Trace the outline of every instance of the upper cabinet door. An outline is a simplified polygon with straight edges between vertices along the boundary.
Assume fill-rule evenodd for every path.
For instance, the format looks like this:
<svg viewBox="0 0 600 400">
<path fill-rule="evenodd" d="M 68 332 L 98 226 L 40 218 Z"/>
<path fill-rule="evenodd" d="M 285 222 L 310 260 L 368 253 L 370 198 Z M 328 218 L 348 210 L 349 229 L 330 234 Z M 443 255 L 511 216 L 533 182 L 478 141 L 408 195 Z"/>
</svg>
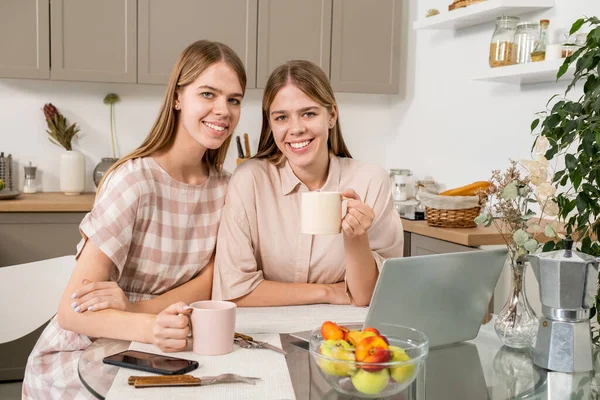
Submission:
<svg viewBox="0 0 600 400">
<path fill-rule="evenodd" d="M 334 0 L 333 6 L 332 39 L 331 80 L 335 91 L 364 93 L 399 93 L 400 59 L 400 19 L 401 0 Z"/>
<path fill-rule="evenodd" d="M 279 65 L 293 59 L 302 59 L 311 61 L 318 65 L 329 75 L 330 62 L 331 34 L 332 0 L 260 0 L 259 6 L 258 27 L 257 88 L 264 88 L 268 79 L 269 74 Z"/>
<path fill-rule="evenodd" d="M 51 80 L 71 80 L 113 82 L 136 82 L 136 0 L 51 0 Z"/>
<path fill-rule="evenodd" d="M 49 58 L 49 5 L 48 0 L 0 0 L 0 77 L 15 78 L 27 78 L 48 79 L 50 75 L 49 69 L 50 65 Z"/>
<path fill-rule="evenodd" d="M 187 46 L 195 41 L 203 39 L 221 42 L 229 46 L 239 55 L 245 66 L 248 79 L 247 88 L 256 88 L 256 64 L 257 0 L 145 0 L 139 0 L 138 5 L 138 83 L 166 84 L 178 56 Z"/>
</svg>

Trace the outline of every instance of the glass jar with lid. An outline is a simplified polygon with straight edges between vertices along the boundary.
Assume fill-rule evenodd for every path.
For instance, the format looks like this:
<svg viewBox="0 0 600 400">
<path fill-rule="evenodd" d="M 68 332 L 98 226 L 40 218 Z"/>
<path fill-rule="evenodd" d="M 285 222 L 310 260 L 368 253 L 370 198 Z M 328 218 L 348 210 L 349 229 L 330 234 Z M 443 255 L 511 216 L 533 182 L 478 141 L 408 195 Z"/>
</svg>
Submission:
<svg viewBox="0 0 600 400">
<path fill-rule="evenodd" d="M 515 41 L 517 49 L 516 52 L 516 63 L 519 64 L 532 63 L 531 55 L 539 41 L 540 35 L 540 27 L 538 22 L 522 22 L 517 25 L 517 30 L 515 36 Z"/>
<path fill-rule="evenodd" d="M 491 68 L 510 65 L 515 63 L 514 59 L 516 55 L 515 42 L 516 26 L 519 20 L 519 17 L 503 16 L 496 19 L 496 27 L 492 36 L 490 47 L 489 62 Z"/>
</svg>

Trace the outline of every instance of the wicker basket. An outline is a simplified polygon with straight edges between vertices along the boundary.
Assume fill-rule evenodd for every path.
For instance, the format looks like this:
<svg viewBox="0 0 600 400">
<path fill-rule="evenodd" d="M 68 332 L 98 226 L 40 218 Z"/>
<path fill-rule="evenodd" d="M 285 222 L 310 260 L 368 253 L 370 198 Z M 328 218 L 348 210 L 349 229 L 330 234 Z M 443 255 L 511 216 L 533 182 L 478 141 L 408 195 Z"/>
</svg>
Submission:
<svg viewBox="0 0 600 400">
<path fill-rule="evenodd" d="M 477 225 L 474 221 L 476 217 L 480 215 L 481 207 L 477 207 L 464 209 L 455 210 L 439 209 L 426 207 L 426 218 L 428 225 L 436 227 L 455 228 L 475 228 Z"/>
</svg>

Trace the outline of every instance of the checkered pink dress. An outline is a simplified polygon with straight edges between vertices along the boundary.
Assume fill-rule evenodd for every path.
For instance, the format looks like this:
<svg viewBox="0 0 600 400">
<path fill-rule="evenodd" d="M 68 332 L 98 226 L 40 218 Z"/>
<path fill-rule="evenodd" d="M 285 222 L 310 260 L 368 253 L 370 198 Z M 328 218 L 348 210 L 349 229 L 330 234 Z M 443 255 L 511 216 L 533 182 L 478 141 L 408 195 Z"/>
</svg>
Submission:
<svg viewBox="0 0 600 400">
<path fill-rule="evenodd" d="M 150 157 L 128 161 L 119 168 L 104 185 L 91 212 L 85 216 L 80 226 L 83 238 L 77 249 L 79 254 L 88 239 L 93 241 L 113 262 L 115 266 L 111 279 L 117 282 L 132 302 L 150 299 L 186 282 L 198 274 L 209 261 L 215 249 L 218 228 L 224 203 L 229 174 L 212 171 L 208 180 L 203 185 L 188 185 L 174 180 Z M 95 339 L 60 328 L 55 315 L 42 334 L 28 359 L 23 386 L 23 399 L 75 399 L 92 397 L 82 385 L 77 374 L 77 365 L 80 355 Z"/>
</svg>

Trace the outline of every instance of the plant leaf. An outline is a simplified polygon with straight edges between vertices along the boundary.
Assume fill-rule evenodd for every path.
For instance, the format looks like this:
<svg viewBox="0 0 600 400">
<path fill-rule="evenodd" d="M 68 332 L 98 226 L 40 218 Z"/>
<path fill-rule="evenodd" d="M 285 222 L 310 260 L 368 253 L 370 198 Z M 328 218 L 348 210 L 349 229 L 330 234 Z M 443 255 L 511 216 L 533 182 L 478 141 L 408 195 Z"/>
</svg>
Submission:
<svg viewBox="0 0 600 400">
<path fill-rule="evenodd" d="M 538 250 L 539 244 L 536 239 L 530 239 L 525 242 L 524 247 L 528 252 L 533 253 Z"/>
<path fill-rule="evenodd" d="M 582 27 L 585 22 L 585 19 L 581 18 L 580 18 L 573 24 L 570 30 L 569 35 L 573 35 L 576 32 Z"/>
<path fill-rule="evenodd" d="M 530 239 L 530 235 L 528 233 L 521 229 L 518 230 L 513 233 L 513 239 L 516 245 L 518 246 L 522 246 Z"/>
<path fill-rule="evenodd" d="M 508 183 L 503 190 L 502 194 L 502 198 L 505 200 L 515 200 L 518 196 L 518 189 L 515 183 L 513 182 Z"/>
<path fill-rule="evenodd" d="M 538 118 L 539 119 L 535 119 L 531 124 L 531 131 L 533 132 L 538 125 L 539 125 L 540 119 Z"/>
<path fill-rule="evenodd" d="M 547 224 L 544 228 L 544 235 L 547 237 L 552 238 L 556 237 L 556 234 L 554 230 L 550 224 Z"/>
</svg>

